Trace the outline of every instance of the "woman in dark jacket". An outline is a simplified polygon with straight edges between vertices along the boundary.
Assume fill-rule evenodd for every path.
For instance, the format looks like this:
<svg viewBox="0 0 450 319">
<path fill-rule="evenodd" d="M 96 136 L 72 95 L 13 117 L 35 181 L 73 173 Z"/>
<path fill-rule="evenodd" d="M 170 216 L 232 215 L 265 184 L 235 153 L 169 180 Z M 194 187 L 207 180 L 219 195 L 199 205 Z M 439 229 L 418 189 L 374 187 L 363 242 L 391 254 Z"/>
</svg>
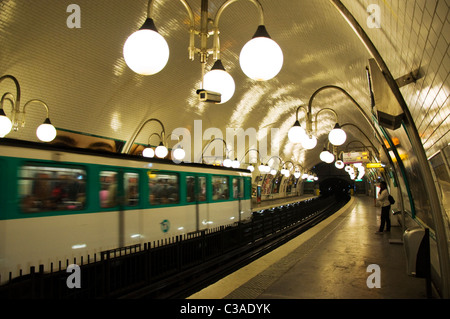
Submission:
<svg viewBox="0 0 450 319">
<path fill-rule="evenodd" d="M 389 232 L 390 230 L 391 225 L 390 218 L 390 213 L 391 205 L 388 198 L 389 197 L 389 193 L 387 189 L 387 185 L 386 182 L 382 181 L 381 183 L 380 181 L 380 191 L 378 195 L 377 202 L 380 204 L 381 208 L 381 221 L 379 230 L 375 233 L 382 234 L 384 229 L 385 223 L 386 225 L 386 231 Z"/>
</svg>

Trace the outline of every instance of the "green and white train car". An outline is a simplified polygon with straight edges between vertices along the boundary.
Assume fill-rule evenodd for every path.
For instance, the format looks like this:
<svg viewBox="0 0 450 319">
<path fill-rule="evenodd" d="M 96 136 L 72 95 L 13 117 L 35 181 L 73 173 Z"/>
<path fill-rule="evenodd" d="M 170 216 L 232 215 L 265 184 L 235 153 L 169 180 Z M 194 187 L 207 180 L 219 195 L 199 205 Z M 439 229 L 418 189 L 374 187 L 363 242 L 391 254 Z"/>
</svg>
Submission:
<svg viewBox="0 0 450 319">
<path fill-rule="evenodd" d="M 162 239 L 246 220 L 251 217 L 251 173 L 245 170 L 194 164 L 176 164 L 168 160 L 150 160 L 138 157 L 76 149 L 62 149 L 47 145 L 8 140 L 1 140 L 0 148 L 0 284 L 8 280 L 10 271 L 14 278 L 22 268 L 25 274 L 30 266 L 44 265 L 46 269 L 53 262 L 95 254 L 105 250 Z"/>
</svg>

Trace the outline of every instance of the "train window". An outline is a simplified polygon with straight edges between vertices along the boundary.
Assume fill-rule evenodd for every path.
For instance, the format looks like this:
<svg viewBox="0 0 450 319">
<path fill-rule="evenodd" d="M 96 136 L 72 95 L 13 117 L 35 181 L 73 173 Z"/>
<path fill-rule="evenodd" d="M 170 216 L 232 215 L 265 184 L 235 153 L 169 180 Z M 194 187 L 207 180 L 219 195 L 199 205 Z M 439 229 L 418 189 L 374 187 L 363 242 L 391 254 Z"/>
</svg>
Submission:
<svg viewBox="0 0 450 319">
<path fill-rule="evenodd" d="M 199 176 L 198 179 L 198 200 L 201 202 L 206 201 L 206 177 L 204 176 Z"/>
<path fill-rule="evenodd" d="M 126 205 L 129 206 L 137 206 L 139 202 L 139 177 L 138 173 L 134 173 L 128 172 L 124 174 L 124 185 L 125 193 Z"/>
<path fill-rule="evenodd" d="M 234 199 L 243 198 L 244 190 L 244 180 L 241 178 L 233 178 L 233 197 Z"/>
<path fill-rule="evenodd" d="M 189 202 L 193 202 L 196 200 L 195 197 L 196 189 L 195 180 L 195 176 L 186 176 L 186 188 L 187 186 L 186 195 L 186 201 Z M 202 176 L 199 176 L 197 181 L 197 185 L 198 201 L 201 202 L 206 201 L 206 177 Z"/>
<path fill-rule="evenodd" d="M 115 207 L 118 203 L 117 198 L 117 182 L 118 184 L 117 175 L 118 173 L 114 171 L 101 171 L 100 174 L 100 206 L 103 208 Z"/>
<path fill-rule="evenodd" d="M 150 196 L 149 200 L 152 205 L 168 204 L 179 203 L 179 188 L 178 175 L 175 174 L 159 173 L 152 172 L 149 176 L 149 182 Z"/>
<path fill-rule="evenodd" d="M 19 176 L 19 193 L 22 211 L 27 212 L 57 211 L 74 210 L 80 210 L 84 209 L 86 200 L 86 172 L 83 168 L 55 167 L 32 165 L 25 165 L 20 169 Z"/>
<path fill-rule="evenodd" d="M 213 194 L 212 199 L 214 200 L 218 200 L 229 199 L 229 188 L 228 177 L 217 176 L 213 176 L 212 178 Z"/>
</svg>

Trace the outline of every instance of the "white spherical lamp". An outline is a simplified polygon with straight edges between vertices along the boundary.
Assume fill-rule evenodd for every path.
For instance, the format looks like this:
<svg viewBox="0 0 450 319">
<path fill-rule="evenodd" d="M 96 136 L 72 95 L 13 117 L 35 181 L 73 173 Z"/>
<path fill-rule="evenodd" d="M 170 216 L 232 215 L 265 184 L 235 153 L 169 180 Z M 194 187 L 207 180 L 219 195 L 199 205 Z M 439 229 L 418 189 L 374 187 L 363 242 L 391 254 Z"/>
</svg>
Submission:
<svg viewBox="0 0 450 319">
<path fill-rule="evenodd" d="M 173 149 L 173 155 L 174 159 L 181 161 L 182 160 L 185 158 L 185 152 L 183 148 L 179 145 L 174 151 Z"/>
<path fill-rule="evenodd" d="M 238 168 L 240 167 L 240 162 L 236 159 L 232 161 L 232 167 L 237 169 Z"/>
<path fill-rule="evenodd" d="M 206 90 L 219 93 L 221 94 L 221 100 L 220 104 L 227 102 L 233 95 L 235 91 L 235 83 L 233 79 L 230 74 L 226 72 L 221 60 L 217 60 L 214 64 L 210 72 L 206 73 L 203 79 L 203 88 Z"/>
<path fill-rule="evenodd" d="M 271 79 L 277 75 L 281 69 L 283 64 L 283 54 L 281 49 L 277 43 L 271 39 L 264 25 L 260 25 L 252 39 L 245 44 L 240 53 L 240 65 L 243 72 L 249 77 L 254 80 L 261 81 L 265 81 Z"/>
<path fill-rule="evenodd" d="M 302 145 L 305 149 L 309 150 L 314 149 L 317 144 L 317 138 L 315 136 L 311 135 L 312 136 L 306 136 L 306 138 L 302 141 Z"/>
<path fill-rule="evenodd" d="M 227 157 L 223 162 L 223 166 L 226 167 L 231 167 L 232 165 L 232 160 Z"/>
<path fill-rule="evenodd" d="M 341 129 L 338 123 L 337 122 L 333 130 L 331 131 L 330 132 L 328 136 L 330 143 L 332 143 L 334 145 L 338 146 L 343 145 L 346 140 L 346 136 L 347 138 L 345 131 Z"/>
<path fill-rule="evenodd" d="M 160 142 L 159 146 L 155 149 L 155 153 L 157 157 L 161 158 L 165 158 L 166 157 L 168 153 L 168 149 Z"/>
<path fill-rule="evenodd" d="M 10 132 L 12 128 L 12 124 L 11 120 L 7 117 L 3 109 L 0 109 L 0 138 L 5 136 Z"/>
<path fill-rule="evenodd" d="M 341 160 L 337 160 L 335 163 L 335 167 L 339 169 L 345 168 L 344 167 L 345 165 L 343 161 Z"/>
<path fill-rule="evenodd" d="M 44 142 L 49 142 L 53 140 L 56 137 L 57 133 L 55 128 L 51 123 L 48 117 L 44 122 L 44 123 L 39 126 L 36 131 L 36 136 L 37 134 L 38 139 Z"/>
<path fill-rule="evenodd" d="M 301 127 L 299 122 L 298 120 L 293 124 L 295 125 L 291 127 L 288 132 L 288 138 L 290 142 L 295 144 L 300 143 L 307 138 L 305 130 Z"/>
<path fill-rule="evenodd" d="M 123 55 L 126 63 L 130 69 L 139 74 L 146 75 L 152 75 L 157 73 L 163 69 L 168 62 L 169 54 L 169 48 L 166 41 L 157 31 L 152 19 L 148 18 L 140 29 L 129 36 L 124 45 L 123 50 Z"/>
<path fill-rule="evenodd" d="M 150 147 L 148 147 L 144 149 L 142 153 L 143 156 L 149 158 L 153 158 L 155 154 L 154 150 Z"/>
</svg>

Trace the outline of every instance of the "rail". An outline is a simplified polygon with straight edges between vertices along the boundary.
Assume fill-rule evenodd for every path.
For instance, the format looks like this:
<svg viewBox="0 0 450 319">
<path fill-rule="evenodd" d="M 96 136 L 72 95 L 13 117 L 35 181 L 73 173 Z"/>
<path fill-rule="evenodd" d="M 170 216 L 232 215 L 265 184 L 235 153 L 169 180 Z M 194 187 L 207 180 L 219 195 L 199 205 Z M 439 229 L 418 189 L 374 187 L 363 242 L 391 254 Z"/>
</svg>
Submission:
<svg viewBox="0 0 450 319">
<path fill-rule="evenodd" d="M 339 201 L 333 197 L 323 198 L 319 197 L 270 209 L 253 212 L 253 217 L 250 222 L 231 225 L 175 237 L 169 239 L 110 250 L 100 253 L 100 257 L 81 259 L 79 267 L 79 285 L 75 287 L 69 283 L 72 273 L 67 271 L 70 263 L 67 259 L 65 269 L 60 261 L 58 267 L 45 271 L 42 264 L 37 272 L 32 266 L 29 274 L 10 279 L 6 284 L 0 286 L 0 299 L 58 299 L 155 298 L 177 298 L 186 296 L 216 279 L 264 254 L 319 222 L 342 207 L 346 201 Z"/>
</svg>

